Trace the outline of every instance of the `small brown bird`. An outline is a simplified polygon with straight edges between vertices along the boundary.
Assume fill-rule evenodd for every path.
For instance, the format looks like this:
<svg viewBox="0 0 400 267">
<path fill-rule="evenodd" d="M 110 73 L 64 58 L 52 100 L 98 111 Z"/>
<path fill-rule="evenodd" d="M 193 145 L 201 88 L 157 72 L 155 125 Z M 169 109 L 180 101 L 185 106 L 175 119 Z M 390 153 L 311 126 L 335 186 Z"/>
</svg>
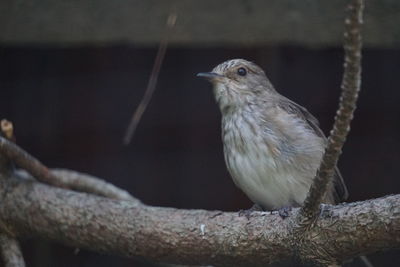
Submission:
<svg viewBox="0 0 400 267">
<path fill-rule="evenodd" d="M 255 203 L 259 205 L 264 209 L 273 210 L 289 207 L 300 206 L 305 199 L 321 161 L 326 143 L 326 138 L 318 125 L 318 121 L 306 109 L 281 95 L 276 91 L 261 68 L 254 63 L 241 59 L 233 59 L 216 66 L 211 72 L 199 73 L 198 76 L 207 78 L 213 85 L 214 93 L 222 114 L 222 137 L 224 148 L 225 162 L 235 184 Z M 339 172 L 336 168 L 335 176 L 324 199 L 324 203 L 334 204 L 347 198 L 347 189 Z"/>
</svg>

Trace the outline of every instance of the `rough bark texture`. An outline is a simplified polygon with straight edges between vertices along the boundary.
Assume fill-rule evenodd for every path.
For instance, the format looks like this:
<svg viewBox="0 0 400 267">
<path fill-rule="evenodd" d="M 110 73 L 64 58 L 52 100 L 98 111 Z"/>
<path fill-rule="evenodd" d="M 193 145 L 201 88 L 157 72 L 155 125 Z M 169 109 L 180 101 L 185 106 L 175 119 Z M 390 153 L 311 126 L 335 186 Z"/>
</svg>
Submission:
<svg viewBox="0 0 400 267">
<path fill-rule="evenodd" d="M 3 198 L 0 207 L 0 219 L 3 227 L 7 225 L 7 230 L 19 236 L 36 236 L 63 243 L 70 246 L 131 257 L 141 257 L 155 261 L 185 264 L 199 264 L 257 266 L 281 262 L 286 259 L 294 259 L 321 264 L 330 263 L 333 258 L 337 262 L 370 252 L 392 248 L 400 248 L 400 195 L 390 196 L 378 199 L 335 206 L 326 206 L 312 227 L 300 233 L 292 233 L 293 221 L 299 210 L 295 209 L 291 217 L 284 220 L 278 215 L 267 212 L 254 212 L 249 220 L 231 212 L 196 210 L 181 210 L 169 208 L 150 207 L 136 202 L 113 200 L 84 193 L 80 193 L 52 187 L 32 181 L 11 178 L 1 180 L 0 194 Z"/>
<path fill-rule="evenodd" d="M 5 234 L 0 234 L 0 246 L 3 262 L 3 266 L 8 267 L 25 267 L 25 263 L 22 254 L 17 240 L 8 236 Z"/>
<path fill-rule="evenodd" d="M 117 188 L 98 178 L 66 170 L 50 170 L 36 159 L 8 140 L 0 136 L 0 247 L 6 266 L 25 266 L 15 237 L 34 236 L 44 238 L 75 247 L 130 257 L 140 257 L 159 262 L 183 264 L 236 266 L 263 266 L 271 264 L 300 262 L 326 266 L 338 266 L 342 261 L 377 251 L 400 247 L 400 194 L 361 202 L 333 206 L 325 205 L 319 211 L 319 196 L 324 194 L 324 185 L 329 179 L 329 168 L 335 165 L 347 132 L 360 82 L 358 31 L 353 27 L 359 17 L 355 16 L 348 23 L 348 41 L 345 46 L 347 53 L 345 69 L 342 105 L 337 117 L 332 140 L 333 153 L 327 153 L 328 165 L 321 167 L 321 176 L 311 191 L 310 200 L 304 209 L 294 209 L 288 218 L 282 219 L 277 213 L 263 212 L 253 212 L 249 218 L 230 212 L 195 210 L 187 210 L 146 206 L 123 190 Z M 40 181 L 60 188 L 40 183 L 28 175 L 14 171 L 14 162 Z M 313 218 L 302 225 L 302 218 Z M 352 15 L 359 15 L 353 5 Z M 69 189 L 88 192 L 84 193 L 67 190 Z M 361 4 L 361 0 L 354 0 L 353 3 Z"/>
<path fill-rule="evenodd" d="M 13 233 L 10 232 L 7 225 L 3 224 L 5 225 L 1 225 L 2 230 L 0 234 L 0 251 L 2 258 L 3 266 L 8 267 L 24 267 L 25 265 L 24 259 L 18 242 L 14 237 Z M 14 170 L 13 162 L 8 158 L 4 155 L 0 153 L 0 179 L 6 179 L 12 175 Z M 0 138 L 5 139 L 6 138 L 10 140 L 15 141 L 13 130 L 13 124 L 3 118 L 0 122 Z"/>
<path fill-rule="evenodd" d="M 345 20 L 344 43 L 345 56 L 344 63 L 344 72 L 341 87 L 341 94 L 339 106 L 331 134 L 328 139 L 326 150 L 321 163 L 307 197 L 301 210 L 301 215 L 299 221 L 306 219 L 310 221 L 316 216 L 319 210 L 319 206 L 327 190 L 329 182 L 331 181 L 340 155 L 350 129 L 350 123 L 353 118 L 353 114 L 356 108 L 356 104 L 361 85 L 361 50 L 362 46 L 361 33 L 363 18 L 364 0 L 352 0 L 347 7 L 347 15 Z"/>
</svg>

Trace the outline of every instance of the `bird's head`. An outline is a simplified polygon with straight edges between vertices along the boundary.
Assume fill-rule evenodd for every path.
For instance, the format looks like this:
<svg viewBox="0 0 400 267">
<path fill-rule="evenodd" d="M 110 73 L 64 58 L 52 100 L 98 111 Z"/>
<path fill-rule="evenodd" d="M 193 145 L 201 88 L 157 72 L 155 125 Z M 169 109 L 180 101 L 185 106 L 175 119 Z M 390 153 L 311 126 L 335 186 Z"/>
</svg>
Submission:
<svg viewBox="0 0 400 267">
<path fill-rule="evenodd" d="M 242 59 L 233 59 L 224 62 L 218 65 L 210 72 L 206 72 L 198 73 L 197 76 L 206 78 L 208 80 L 213 84 L 215 97 L 222 111 L 235 109 L 255 102 L 257 98 L 261 97 L 269 93 L 274 93 L 275 91 L 262 69 L 252 62 Z"/>
</svg>

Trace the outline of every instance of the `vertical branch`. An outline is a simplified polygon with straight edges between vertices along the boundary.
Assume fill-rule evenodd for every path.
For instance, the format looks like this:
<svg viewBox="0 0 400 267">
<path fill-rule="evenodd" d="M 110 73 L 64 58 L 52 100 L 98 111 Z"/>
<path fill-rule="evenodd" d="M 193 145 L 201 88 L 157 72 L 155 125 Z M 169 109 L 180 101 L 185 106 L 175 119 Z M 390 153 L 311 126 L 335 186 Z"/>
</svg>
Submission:
<svg viewBox="0 0 400 267">
<path fill-rule="evenodd" d="M 339 108 L 336 115 L 334 125 L 329 137 L 326 149 L 320 166 L 300 213 L 300 218 L 311 219 L 317 215 L 321 201 L 327 190 L 328 183 L 332 178 L 336 164 L 341 153 L 343 145 L 350 130 L 350 125 L 356 105 L 361 83 L 361 50 L 362 44 L 361 35 L 361 31 L 364 2 L 363 0 L 351 0 L 347 8 L 347 15 L 345 19 L 344 44 L 345 57 L 344 60 L 344 72 L 341 85 L 342 92 L 340 99 Z"/>
</svg>

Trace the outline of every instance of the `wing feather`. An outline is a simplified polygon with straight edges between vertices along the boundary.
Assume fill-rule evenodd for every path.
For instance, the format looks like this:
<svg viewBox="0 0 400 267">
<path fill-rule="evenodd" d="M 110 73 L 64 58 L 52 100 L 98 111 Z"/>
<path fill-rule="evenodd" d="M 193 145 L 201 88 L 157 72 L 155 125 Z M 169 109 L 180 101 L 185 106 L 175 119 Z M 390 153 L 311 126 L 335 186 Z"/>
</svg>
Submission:
<svg viewBox="0 0 400 267">
<path fill-rule="evenodd" d="M 327 139 L 322 130 L 320 129 L 318 120 L 305 108 L 286 98 L 287 97 L 280 96 L 280 101 L 278 101 L 279 107 L 287 111 L 287 112 L 295 114 L 301 116 L 308 124 L 313 131 L 320 137 L 327 141 Z M 334 188 L 333 193 L 334 203 L 338 203 L 347 199 L 348 197 L 348 191 L 341 174 L 339 170 L 336 165 L 334 174 L 333 185 Z"/>
</svg>

